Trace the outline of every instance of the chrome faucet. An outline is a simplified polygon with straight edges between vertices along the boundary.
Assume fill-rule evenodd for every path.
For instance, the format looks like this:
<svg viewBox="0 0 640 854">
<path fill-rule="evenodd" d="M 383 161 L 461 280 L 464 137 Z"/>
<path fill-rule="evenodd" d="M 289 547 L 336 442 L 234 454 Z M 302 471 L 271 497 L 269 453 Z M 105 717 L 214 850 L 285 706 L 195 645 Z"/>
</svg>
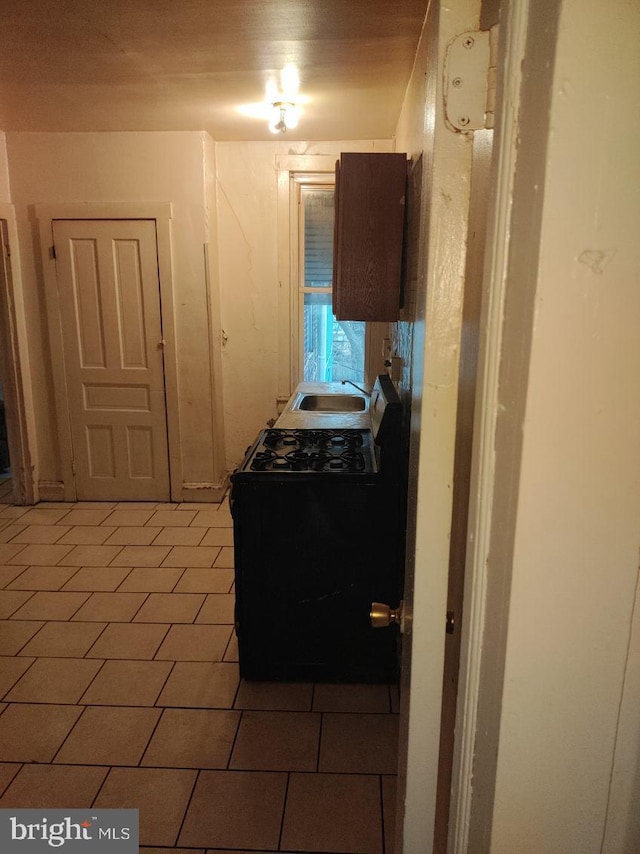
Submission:
<svg viewBox="0 0 640 854">
<path fill-rule="evenodd" d="M 371 392 L 369 392 L 352 381 L 347 379 L 343 379 L 341 384 L 349 384 L 353 386 L 367 397 L 371 397 Z"/>
</svg>

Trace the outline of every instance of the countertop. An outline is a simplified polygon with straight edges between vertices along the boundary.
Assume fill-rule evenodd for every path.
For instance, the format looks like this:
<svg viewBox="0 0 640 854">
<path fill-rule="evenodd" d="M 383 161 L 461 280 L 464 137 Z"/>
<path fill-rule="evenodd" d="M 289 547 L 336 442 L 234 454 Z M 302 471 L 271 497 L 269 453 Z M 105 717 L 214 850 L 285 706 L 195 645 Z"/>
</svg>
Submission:
<svg viewBox="0 0 640 854">
<path fill-rule="evenodd" d="M 299 383 L 274 425 L 276 428 L 289 429 L 367 429 L 371 426 L 369 408 L 369 397 L 360 392 L 353 385 L 338 383 L 307 383 Z M 300 410 L 297 407 L 302 397 L 307 394 L 317 394 L 324 395 L 329 394 L 357 396 L 364 398 L 366 402 L 366 410 L 358 412 L 340 412 L 336 413 Z"/>
</svg>

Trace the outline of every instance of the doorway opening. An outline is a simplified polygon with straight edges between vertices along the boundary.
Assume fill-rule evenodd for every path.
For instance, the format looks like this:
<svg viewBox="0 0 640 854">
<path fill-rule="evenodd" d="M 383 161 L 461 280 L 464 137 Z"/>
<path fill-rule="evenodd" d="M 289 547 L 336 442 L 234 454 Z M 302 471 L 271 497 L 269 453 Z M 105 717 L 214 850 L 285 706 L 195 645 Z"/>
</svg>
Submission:
<svg viewBox="0 0 640 854">
<path fill-rule="evenodd" d="M 10 237 L 16 243 L 13 207 L 4 204 L 0 209 L 0 503 L 30 504 L 34 501 L 33 484 L 30 475 L 31 467 L 21 367 L 18 326 L 19 320 L 15 299 Z"/>
<path fill-rule="evenodd" d="M 170 203 L 133 203 L 37 204 L 48 324 L 60 470 L 55 481 L 37 482 L 41 500 L 74 501 L 80 496 L 75 455 L 78 448 L 83 452 L 84 475 L 100 477 L 103 487 L 112 482 L 118 459 L 124 460 L 134 489 L 128 500 L 181 500 L 184 492 L 178 398 L 173 284 L 170 229 L 172 214 Z M 79 234 L 75 261 L 82 266 L 83 286 L 71 283 L 64 296 L 59 290 L 58 271 L 64 260 L 55 258 L 56 234 L 59 225 L 63 233 L 67 223 L 95 224 L 100 232 L 108 228 L 147 223 L 152 235 L 121 234 L 108 264 L 111 280 L 107 308 L 110 318 L 95 312 L 101 299 L 84 302 L 77 295 L 91 293 L 92 271 L 99 273 L 102 235 Z M 85 346 L 76 342 L 77 392 L 77 408 L 83 409 L 91 423 L 80 436 L 76 423 L 74 436 L 70 379 L 66 369 L 69 359 L 67 336 L 63 336 L 64 299 L 68 301 L 66 317 L 76 317 L 76 329 L 83 329 Z M 162 381 L 155 385 L 142 375 L 150 364 L 163 363 Z M 149 499 L 142 495 L 150 484 L 155 490 L 154 473 L 159 465 L 163 470 L 161 493 Z M 161 404 L 164 411 L 161 448 L 156 441 L 158 433 L 153 424 L 143 422 L 152 418 Z M 113 374 L 110 358 L 100 374 L 100 358 L 114 348 L 119 349 Z M 143 321 L 148 299 L 155 303 L 154 321 L 148 329 Z M 127 500 L 125 496 L 90 494 L 84 500 Z M 117 343 L 106 328 L 114 322 L 118 329 Z M 146 287 L 153 280 L 153 299 L 147 296 Z M 150 247 L 148 255 L 138 248 L 142 241 Z M 58 253 L 73 257 L 75 235 L 71 235 L 72 252 Z M 89 330 L 102 333 L 102 344 Z M 79 376 L 85 368 L 96 375 Z M 135 372 L 141 373 L 139 382 L 132 377 Z M 62 238 L 68 243 L 69 233 Z"/>
</svg>

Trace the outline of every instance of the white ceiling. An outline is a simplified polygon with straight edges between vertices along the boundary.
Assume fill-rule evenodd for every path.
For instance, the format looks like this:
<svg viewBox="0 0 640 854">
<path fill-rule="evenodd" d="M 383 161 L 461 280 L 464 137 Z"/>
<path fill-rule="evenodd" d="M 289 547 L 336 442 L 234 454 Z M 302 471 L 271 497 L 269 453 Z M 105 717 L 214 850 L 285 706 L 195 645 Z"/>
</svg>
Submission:
<svg viewBox="0 0 640 854">
<path fill-rule="evenodd" d="M 206 130 L 217 140 L 273 140 L 265 119 L 243 115 L 237 108 L 264 102 L 267 82 L 287 64 L 294 64 L 299 71 L 302 114 L 298 130 L 287 132 L 287 138 L 307 140 L 389 138 L 394 132 L 429 0 L 2 0 L 0 11 L 0 131 L 30 131 Z"/>
</svg>

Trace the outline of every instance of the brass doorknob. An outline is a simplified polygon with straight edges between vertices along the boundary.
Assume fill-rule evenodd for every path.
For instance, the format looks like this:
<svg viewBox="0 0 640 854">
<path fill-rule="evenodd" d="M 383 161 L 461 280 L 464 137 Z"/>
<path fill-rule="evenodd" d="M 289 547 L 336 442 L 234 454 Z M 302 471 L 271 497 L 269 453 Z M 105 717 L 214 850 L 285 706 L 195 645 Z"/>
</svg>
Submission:
<svg viewBox="0 0 640 854">
<path fill-rule="evenodd" d="M 370 617 L 372 628 L 378 628 L 387 627 L 392 624 L 396 624 L 401 625 L 403 616 L 403 602 L 401 602 L 396 609 L 392 609 L 389 605 L 377 602 L 371 603 Z"/>
</svg>

